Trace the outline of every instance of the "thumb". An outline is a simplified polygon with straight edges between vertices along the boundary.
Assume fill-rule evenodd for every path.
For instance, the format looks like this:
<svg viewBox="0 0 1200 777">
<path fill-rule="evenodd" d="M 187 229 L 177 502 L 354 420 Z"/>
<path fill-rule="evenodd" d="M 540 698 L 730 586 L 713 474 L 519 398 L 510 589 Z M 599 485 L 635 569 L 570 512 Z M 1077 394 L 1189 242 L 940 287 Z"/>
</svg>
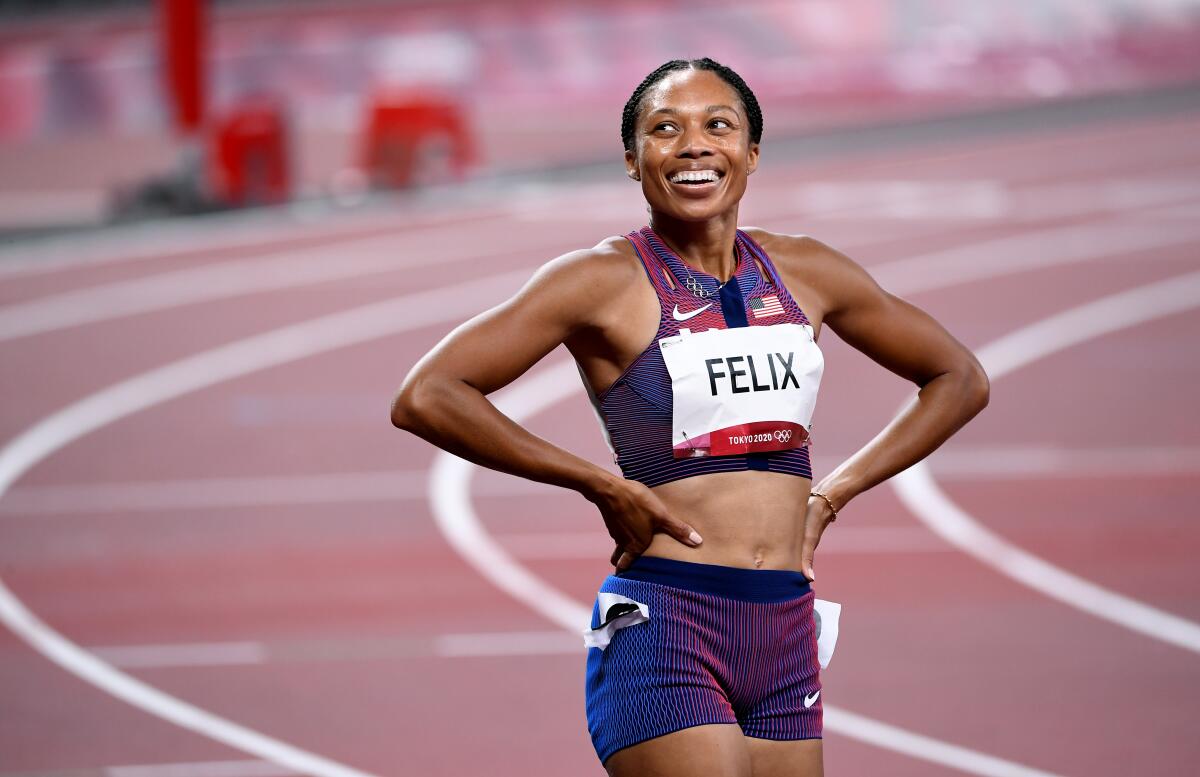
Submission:
<svg viewBox="0 0 1200 777">
<path fill-rule="evenodd" d="M 672 520 L 668 525 L 670 534 L 683 543 L 693 546 L 697 546 L 703 541 L 701 535 L 690 526 L 681 522 Z"/>
<path fill-rule="evenodd" d="M 815 582 L 815 574 L 813 564 L 816 544 L 810 538 L 805 537 L 802 545 L 801 560 L 801 566 L 803 573 L 811 582 Z"/>
</svg>

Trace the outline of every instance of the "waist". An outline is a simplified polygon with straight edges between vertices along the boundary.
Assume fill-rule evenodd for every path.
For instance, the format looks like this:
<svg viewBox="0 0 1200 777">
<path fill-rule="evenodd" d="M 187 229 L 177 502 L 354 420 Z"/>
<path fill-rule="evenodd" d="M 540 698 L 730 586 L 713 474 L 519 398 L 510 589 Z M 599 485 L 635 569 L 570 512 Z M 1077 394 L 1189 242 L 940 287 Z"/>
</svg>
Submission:
<svg viewBox="0 0 1200 777">
<path fill-rule="evenodd" d="M 811 589 L 810 583 L 801 572 L 781 569 L 754 569 L 690 562 L 655 556 L 642 555 L 636 559 L 628 569 L 615 575 L 619 578 L 654 583 L 742 601 L 765 603 L 788 601 L 806 595 Z"/>
</svg>

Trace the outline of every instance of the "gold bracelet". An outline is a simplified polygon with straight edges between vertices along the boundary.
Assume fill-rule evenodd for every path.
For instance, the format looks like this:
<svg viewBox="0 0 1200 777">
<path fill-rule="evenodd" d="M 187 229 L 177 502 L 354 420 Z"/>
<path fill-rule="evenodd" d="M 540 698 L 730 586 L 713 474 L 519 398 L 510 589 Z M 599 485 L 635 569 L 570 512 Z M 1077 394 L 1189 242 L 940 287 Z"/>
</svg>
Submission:
<svg viewBox="0 0 1200 777">
<path fill-rule="evenodd" d="M 810 491 L 810 498 L 814 496 L 818 497 L 824 500 L 829 507 L 833 515 L 829 522 L 831 523 L 837 520 L 837 511 L 834 507 L 831 501 L 825 494 L 815 491 Z"/>
</svg>

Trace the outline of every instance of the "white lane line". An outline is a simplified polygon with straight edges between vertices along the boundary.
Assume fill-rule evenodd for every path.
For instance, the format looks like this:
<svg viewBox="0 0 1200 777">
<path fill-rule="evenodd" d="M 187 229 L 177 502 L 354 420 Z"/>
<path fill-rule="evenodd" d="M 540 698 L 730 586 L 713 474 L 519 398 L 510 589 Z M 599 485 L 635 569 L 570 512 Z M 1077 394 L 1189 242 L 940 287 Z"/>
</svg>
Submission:
<svg viewBox="0 0 1200 777">
<path fill-rule="evenodd" d="M 978 243 L 956 246 L 906 259 L 897 260 L 871 269 L 872 276 L 891 293 L 901 295 L 942 289 L 952 285 L 1012 274 L 1018 272 L 1097 260 L 1103 257 L 1190 243 L 1200 239 L 1200 223 L 1114 223 L 1086 224 L 1023 233 Z"/>
<path fill-rule="evenodd" d="M 396 470 L 375 472 L 321 473 L 279 476 L 194 478 L 104 483 L 71 483 L 11 488 L 0 502 L 0 514 L 14 516 L 139 512 L 164 513 L 193 510 L 267 506 L 372 503 L 425 498 L 427 470 Z M 1128 446 L 1116 448 L 1067 448 L 1037 445 L 955 446 L 951 443 L 927 461 L 939 480 L 971 481 L 1019 478 L 1101 478 L 1133 474 L 1143 477 L 1174 477 L 1200 474 L 1200 448 L 1189 446 Z M 560 489 L 523 479 L 488 477 L 475 488 L 476 495 L 490 497 L 544 496 L 562 493 Z M 848 457 L 850 453 L 813 456 L 813 469 L 827 471 Z"/>
<path fill-rule="evenodd" d="M 0 308 L 0 342 L 128 316 L 262 292 L 274 291 L 397 271 L 424 263 L 435 253 L 439 264 L 511 254 L 523 248 L 532 252 L 552 250 L 553 245 L 507 246 L 500 252 L 480 253 L 475 243 L 446 244 L 447 236 L 455 233 L 441 226 L 414 231 L 401 237 L 393 234 L 346 240 L 335 245 L 285 251 L 64 292 Z M 1200 237 L 1200 228 L 1195 223 L 1134 225 L 1115 223 L 1060 227 L 953 248 L 870 267 L 871 275 L 895 294 L 912 294 L 932 283 L 939 289 L 952 282 L 960 283 L 1026 269 L 1097 259 L 1101 252 L 1111 255 L 1190 242 Z M 429 245 L 412 245 L 425 239 Z M 403 241 L 404 252 L 396 250 Z M 852 244 L 841 248 L 852 251 Z"/>
<path fill-rule="evenodd" d="M 995 179 L 936 180 L 932 179 L 900 180 L 810 181 L 795 188 L 793 200 L 807 218 L 831 220 L 858 219 L 951 221 L 956 220 L 1037 220 L 1109 212 L 1123 212 L 1158 205 L 1182 203 L 1200 197 L 1200 184 L 1186 179 L 1109 179 L 1091 182 L 1022 186 Z"/>
<path fill-rule="evenodd" d="M 260 664 L 267 661 L 266 646 L 258 642 L 217 642 L 213 643 L 186 643 L 115 646 L 89 646 L 88 650 L 104 661 L 116 666 L 127 668 L 155 668 Z"/>
<path fill-rule="evenodd" d="M 931 762 L 969 773 L 989 777 L 1053 777 L 1050 773 L 912 732 L 850 712 L 842 708 L 824 705 L 824 722 L 827 727 L 844 733 L 848 730 L 854 731 L 854 738 L 866 743 L 903 753 L 914 758 Z"/>
<path fill-rule="evenodd" d="M 467 260 L 485 261 L 526 249 L 531 252 L 548 251 L 553 243 L 506 245 L 500 251 L 481 251 L 478 245 L 456 237 L 444 228 L 433 228 L 405 234 L 361 238 L 326 246 L 264 254 L 256 257 L 195 267 L 70 291 L 0 308 L 0 341 L 41 334 L 79 325 L 243 295 L 280 290 L 399 271 L 434 261 L 439 265 Z"/>
<path fill-rule="evenodd" d="M 890 480 L 902 501 L 919 519 L 952 544 L 1001 573 L 1053 599 L 1148 636 L 1196 652 L 1200 652 L 1200 625 L 1100 586 L 1060 568 L 1000 537 L 953 502 L 937 485 L 928 466 L 922 461 Z M 1017 330 L 979 349 L 977 355 L 993 381 L 1044 357 L 1111 332 L 1200 307 L 1200 272 L 1192 272 L 1097 299 Z"/>
<path fill-rule="evenodd" d="M 578 641 L 580 660 L 585 655 L 581 632 L 589 625 L 592 606 L 575 600 L 518 563 L 484 528 L 471 502 L 471 478 L 478 468 L 464 460 L 443 452 L 435 458 L 429 483 L 429 495 L 438 526 L 452 546 L 482 577 L 561 627 Z M 970 773 L 995 777 L 1055 777 L 1049 773 L 908 731 L 825 704 L 825 724 L 827 729 L 857 740 Z M 566 360 L 539 370 L 493 396 L 498 409 L 518 423 L 581 391 L 575 362 Z"/>
<path fill-rule="evenodd" d="M 508 287 L 529 276 L 526 270 L 336 313 L 248 338 L 146 372 L 91 395 L 35 424 L 0 451 L 0 496 L 29 468 L 78 438 L 119 419 L 174 398 L 240 376 L 346 346 L 465 315 L 465 309 L 482 300 L 499 301 Z M 0 619 L 17 635 L 66 670 L 133 705 L 179 725 L 268 760 L 324 777 L 361 776 L 358 772 L 226 720 L 180 700 L 119 671 L 77 646 L 36 617 L 7 587 L 0 583 Z M 515 587 L 548 596 L 539 612 L 556 612 L 564 624 L 580 605 L 544 585 L 535 577 L 510 576 Z M 575 385 L 577 378 L 569 378 L 566 385 Z M 1013 272 L 1028 266 L 1015 265 Z M 910 268 L 915 276 L 920 268 Z"/>
<path fill-rule="evenodd" d="M 102 483 L 73 483 L 13 487 L 0 502 L 0 515 L 19 516 L 108 513 L 153 512 L 167 518 L 171 512 L 267 506 L 368 503 L 384 503 L 425 498 L 427 470 L 396 470 L 373 472 L 319 473 L 276 476 L 220 477 Z M 971 481 L 1019 478 L 1102 478 L 1135 474 L 1141 477 L 1174 477 L 1200 474 L 1200 448 L 1191 446 L 1127 446 L 1115 448 L 1071 448 L 1037 445 L 958 446 L 950 443 L 927 462 L 939 480 Z M 507 497 L 562 495 L 558 488 L 518 478 L 489 477 L 474 488 L 475 495 L 498 498 Z M 852 453 L 813 456 L 813 470 L 830 471 Z M 857 526 L 839 531 L 841 537 Z"/>
<path fill-rule="evenodd" d="M 188 762 L 113 766 L 107 767 L 103 770 L 104 777 L 290 777 L 301 773 L 266 761 L 256 760 L 229 760 L 222 761 Z"/>
<path fill-rule="evenodd" d="M 114 421 L 169 400 L 247 374 L 332 350 L 437 323 L 457 320 L 478 310 L 482 304 L 499 302 L 531 274 L 526 270 L 476 279 L 453 287 L 418 293 L 277 329 L 188 357 L 141 374 L 93 394 L 40 421 L 0 450 L 0 495 L 35 464 L 79 438 Z M 0 582 L 0 619 L 18 636 L 61 667 L 130 704 L 173 723 L 279 765 L 320 777 L 368 777 L 367 773 L 353 769 L 235 723 L 172 696 L 117 669 L 72 642 L 39 619 L 4 585 Z M 380 407 L 381 423 L 386 410 Z"/>
<path fill-rule="evenodd" d="M 18 516 L 128 512 L 156 512 L 290 505 L 339 504 L 380 502 L 393 503 L 399 500 L 424 498 L 427 470 L 398 470 L 390 472 L 328 473 L 324 474 L 254 477 L 199 478 L 175 480 L 17 487 L 6 493 L 0 503 L 0 514 Z M 555 493 L 553 487 L 509 478 L 489 479 L 482 493 L 497 497 Z"/>
</svg>

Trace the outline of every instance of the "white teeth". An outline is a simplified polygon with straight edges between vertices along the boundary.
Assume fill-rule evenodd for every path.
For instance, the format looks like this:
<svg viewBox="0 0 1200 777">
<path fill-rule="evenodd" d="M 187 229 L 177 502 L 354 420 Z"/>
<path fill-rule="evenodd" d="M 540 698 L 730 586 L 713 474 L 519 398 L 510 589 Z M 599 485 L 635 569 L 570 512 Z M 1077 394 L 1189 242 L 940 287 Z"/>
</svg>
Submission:
<svg viewBox="0 0 1200 777">
<path fill-rule="evenodd" d="M 713 170 L 698 170 L 694 171 L 681 171 L 671 176 L 670 180 L 672 183 L 689 182 L 714 182 L 719 179 L 717 172 Z"/>
</svg>

